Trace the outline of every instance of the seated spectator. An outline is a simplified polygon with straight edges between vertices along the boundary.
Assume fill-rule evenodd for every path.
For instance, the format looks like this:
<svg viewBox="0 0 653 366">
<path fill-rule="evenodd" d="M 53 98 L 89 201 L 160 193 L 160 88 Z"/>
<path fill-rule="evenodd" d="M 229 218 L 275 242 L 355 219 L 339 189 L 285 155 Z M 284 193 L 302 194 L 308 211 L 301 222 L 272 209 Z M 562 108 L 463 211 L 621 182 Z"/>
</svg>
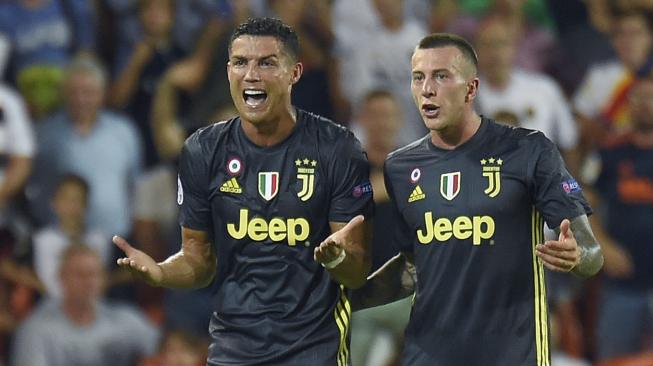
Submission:
<svg viewBox="0 0 653 366">
<path fill-rule="evenodd" d="M 72 174 L 64 176 L 58 184 L 51 202 L 56 217 L 55 223 L 39 230 L 34 234 L 33 243 L 34 268 L 48 295 L 57 298 L 61 298 L 61 289 L 57 272 L 61 256 L 70 243 L 85 243 L 94 249 L 99 255 L 104 266 L 109 265 L 111 258 L 111 243 L 109 237 L 94 229 L 87 226 L 85 217 L 89 191 L 88 185 L 84 179 Z"/>
<path fill-rule="evenodd" d="M 9 79 L 15 81 L 26 100 L 32 114 L 36 118 L 42 118 L 58 107 L 60 100 L 59 88 L 63 78 L 63 69 L 74 53 L 81 50 L 88 51 L 93 50 L 95 32 L 92 13 L 91 2 L 86 1 L 32 0 L 19 0 L 0 2 L 0 34 L 3 34 L 10 40 L 13 60 Z"/>
<path fill-rule="evenodd" d="M 88 205 L 88 226 L 102 229 L 106 235 L 127 235 L 131 229 L 131 197 L 135 181 L 141 170 L 142 154 L 142 143 L 133 122 L 124 116 L 107 111 L 103 106 L 105 93 L 106 75 L 103 69 L 93 58 L 81 57 L 75 59 L 67 68 L 63 92 L 66 100 L 66 109 L 41 122 L 37 129 L 37 138 L 39 149 L 35 163 L 35 167 L 28 194 L 33 214 L 41 224 L 51 223 L 53 217 L 48 203 L 58 181 L 63 174 L 73 173 L 78 175 L 88 182 L 90 190 Z"/>
<path fill-rule="evenodd" d="M 159 335 L 158 329 L 148 322 L 142 314 L 131 307 L 106 303 L 101 300 L 105 274 L 99 255 L 92 248 L 82 245 L 70 245 L 63 254 L 59 270 L 62 292 L 61 301 L 46 299 L 20 326 L 16 334 L 11 356 L 11 365 L 17 366 L 34 365 L 68 365 L 125 366 L 134 365 L 139 359 L 155 353 Z"/>
</svg>

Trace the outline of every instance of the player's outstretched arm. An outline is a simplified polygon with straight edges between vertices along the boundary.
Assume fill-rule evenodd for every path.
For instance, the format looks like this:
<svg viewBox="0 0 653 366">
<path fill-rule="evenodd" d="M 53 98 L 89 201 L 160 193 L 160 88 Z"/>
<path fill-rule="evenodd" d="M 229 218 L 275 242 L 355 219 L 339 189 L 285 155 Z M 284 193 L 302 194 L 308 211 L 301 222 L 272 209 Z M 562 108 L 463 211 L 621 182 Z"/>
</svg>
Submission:
<svg viewBox="0 0 653 366">
<path fill-rule="evenodd" d="M 197 288 L 207 286 L 214 277 L 216 269 L 216 258 L 213 252 L 208 233 L 204 231 L 194 230 L 182 227 L 182 249 L 161 263 L 157 263 L 147 254 L 131 246 L 127 241 L 120 237 L 114 235 L 113 242 L 125 253 L 126 257 L 117 260 L 118 265 L 129 270 L 132 274 L 153 286 L 176 288 Z"/>
<path fill-rule="evenodd" d="M 558 240 L 551 240 L 536 246 L 536 253 L 542 261 L 544 266 L 551 270 L 561 272 L 571 272 L 582 277 L 588 277 L 597 273 L 601 268 L 603 264 L 603 257 L 600 246 L 593 233 L 587 215 L 582 215 L 570 220 L 566 219 L 562 221 L 561 226 L 555 229 L 558 236 Z"/>
<path fill-rule="evenodd" d="M 415 289 L 416 277 L 415 267 L 413 263 L 412 254 L 406 253 L 399 253 L 387 262 L 376 271 L 368 277 L 366 284 L 362 287 L 352 292 L 351 299 L 352 309 L 355 311 L 373 307 L 379 306 L 400 300 L 413 294 Z"/>
<path fill-rule="evenodd" d="M 358 215 L 348 223 L 330 222 L 332 234 L 316 247 L 314 251 L 314 259 L 325 267 L 330 273 L 333 279 L 347 287 L 353 289 L 360 287 L 364 284 L 371 267 L 371 258 L 368 248 L 370 240 L 371 226 L 369 222 L 365 222 L 363 215 Z"/>
</svg>

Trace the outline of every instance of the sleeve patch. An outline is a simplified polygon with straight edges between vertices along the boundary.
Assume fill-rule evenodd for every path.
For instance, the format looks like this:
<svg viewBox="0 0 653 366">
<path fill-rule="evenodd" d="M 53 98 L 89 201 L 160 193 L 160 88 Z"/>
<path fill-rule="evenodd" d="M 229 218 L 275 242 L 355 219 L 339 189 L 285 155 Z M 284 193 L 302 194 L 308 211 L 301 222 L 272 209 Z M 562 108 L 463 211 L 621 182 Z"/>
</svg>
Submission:
<svg viewBox="0 0 653 366">
<path fill-rule="evenodd" d="M 561 183 L 562 189 L 568 194 L 572 193 L 581 192 L 582 190 L 579 184 L 574 178 L 568 180 Z"/>
<path fill-rule="evenodd" d="M 370 182 L 366 181 L 354 187 L 352 192 L 352 196 L 357 198 L 372 193 L 372 186 Z"/>
</svg>

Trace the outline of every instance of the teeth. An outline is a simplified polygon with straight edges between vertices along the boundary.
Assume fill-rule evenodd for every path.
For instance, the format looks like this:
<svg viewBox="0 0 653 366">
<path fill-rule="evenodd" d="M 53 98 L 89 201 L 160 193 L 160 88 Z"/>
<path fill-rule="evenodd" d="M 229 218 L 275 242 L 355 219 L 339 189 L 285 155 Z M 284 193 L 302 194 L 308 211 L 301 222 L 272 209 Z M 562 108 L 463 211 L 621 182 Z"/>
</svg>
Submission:
<svg viewBox="0 0 653 366">
<path fill-rule="evenodd" d="M 265 92 L 260 90 L 245 90 L 244 93 L 245 95 L 252 96 L 261 95 L 265 94 Z"/>
</svg>

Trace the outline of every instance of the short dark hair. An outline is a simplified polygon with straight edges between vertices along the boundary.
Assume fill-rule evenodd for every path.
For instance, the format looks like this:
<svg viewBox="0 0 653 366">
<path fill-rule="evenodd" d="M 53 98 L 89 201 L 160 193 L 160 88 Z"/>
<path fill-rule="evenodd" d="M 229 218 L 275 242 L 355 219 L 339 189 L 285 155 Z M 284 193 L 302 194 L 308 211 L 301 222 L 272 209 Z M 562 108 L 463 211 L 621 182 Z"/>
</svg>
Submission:
<svg viewBox="0 0 653 366">
<path fill-rule="evenodd" d="M 69 184 L 73 184 L 82 189 L 84 196 L 85 200 L 88 201 L 89 191 L 90 193 L 90 187 L 87 181 L 82 177 L 76 174 L 72 173 L 67 173 L 61 176 L 56 185 L 55 194 L 65 185 Z"/>
<path fill-rule="evenodd" d="M 287 54 L 295 61 L 298 59 L 299 51 L 299 41 L 296 33 L 293 28 L 276 18 L 266 17 L 258 17 L 256 18 L 250 18 L 236 27 L 230 38 L 229 45 L 229 53 L 231 53 L 231 48 L 234 40 L 241 36 L 247 35 L 252 36 L 271 36 L 280 41 Z"/>
<path fill-rule="evenodd" d="M 466 40 L 464 38 L 454 34 L 448 33 L 433 33 L 421 39 L 418 44 L 417 49 L 426 49 L 439 48 L 451 46 L 456 47 L 463 55 L 474 67 L 475 71 L 478 70 L 478 58 L 475 50 L 471 44 Z"/>
</svg>

